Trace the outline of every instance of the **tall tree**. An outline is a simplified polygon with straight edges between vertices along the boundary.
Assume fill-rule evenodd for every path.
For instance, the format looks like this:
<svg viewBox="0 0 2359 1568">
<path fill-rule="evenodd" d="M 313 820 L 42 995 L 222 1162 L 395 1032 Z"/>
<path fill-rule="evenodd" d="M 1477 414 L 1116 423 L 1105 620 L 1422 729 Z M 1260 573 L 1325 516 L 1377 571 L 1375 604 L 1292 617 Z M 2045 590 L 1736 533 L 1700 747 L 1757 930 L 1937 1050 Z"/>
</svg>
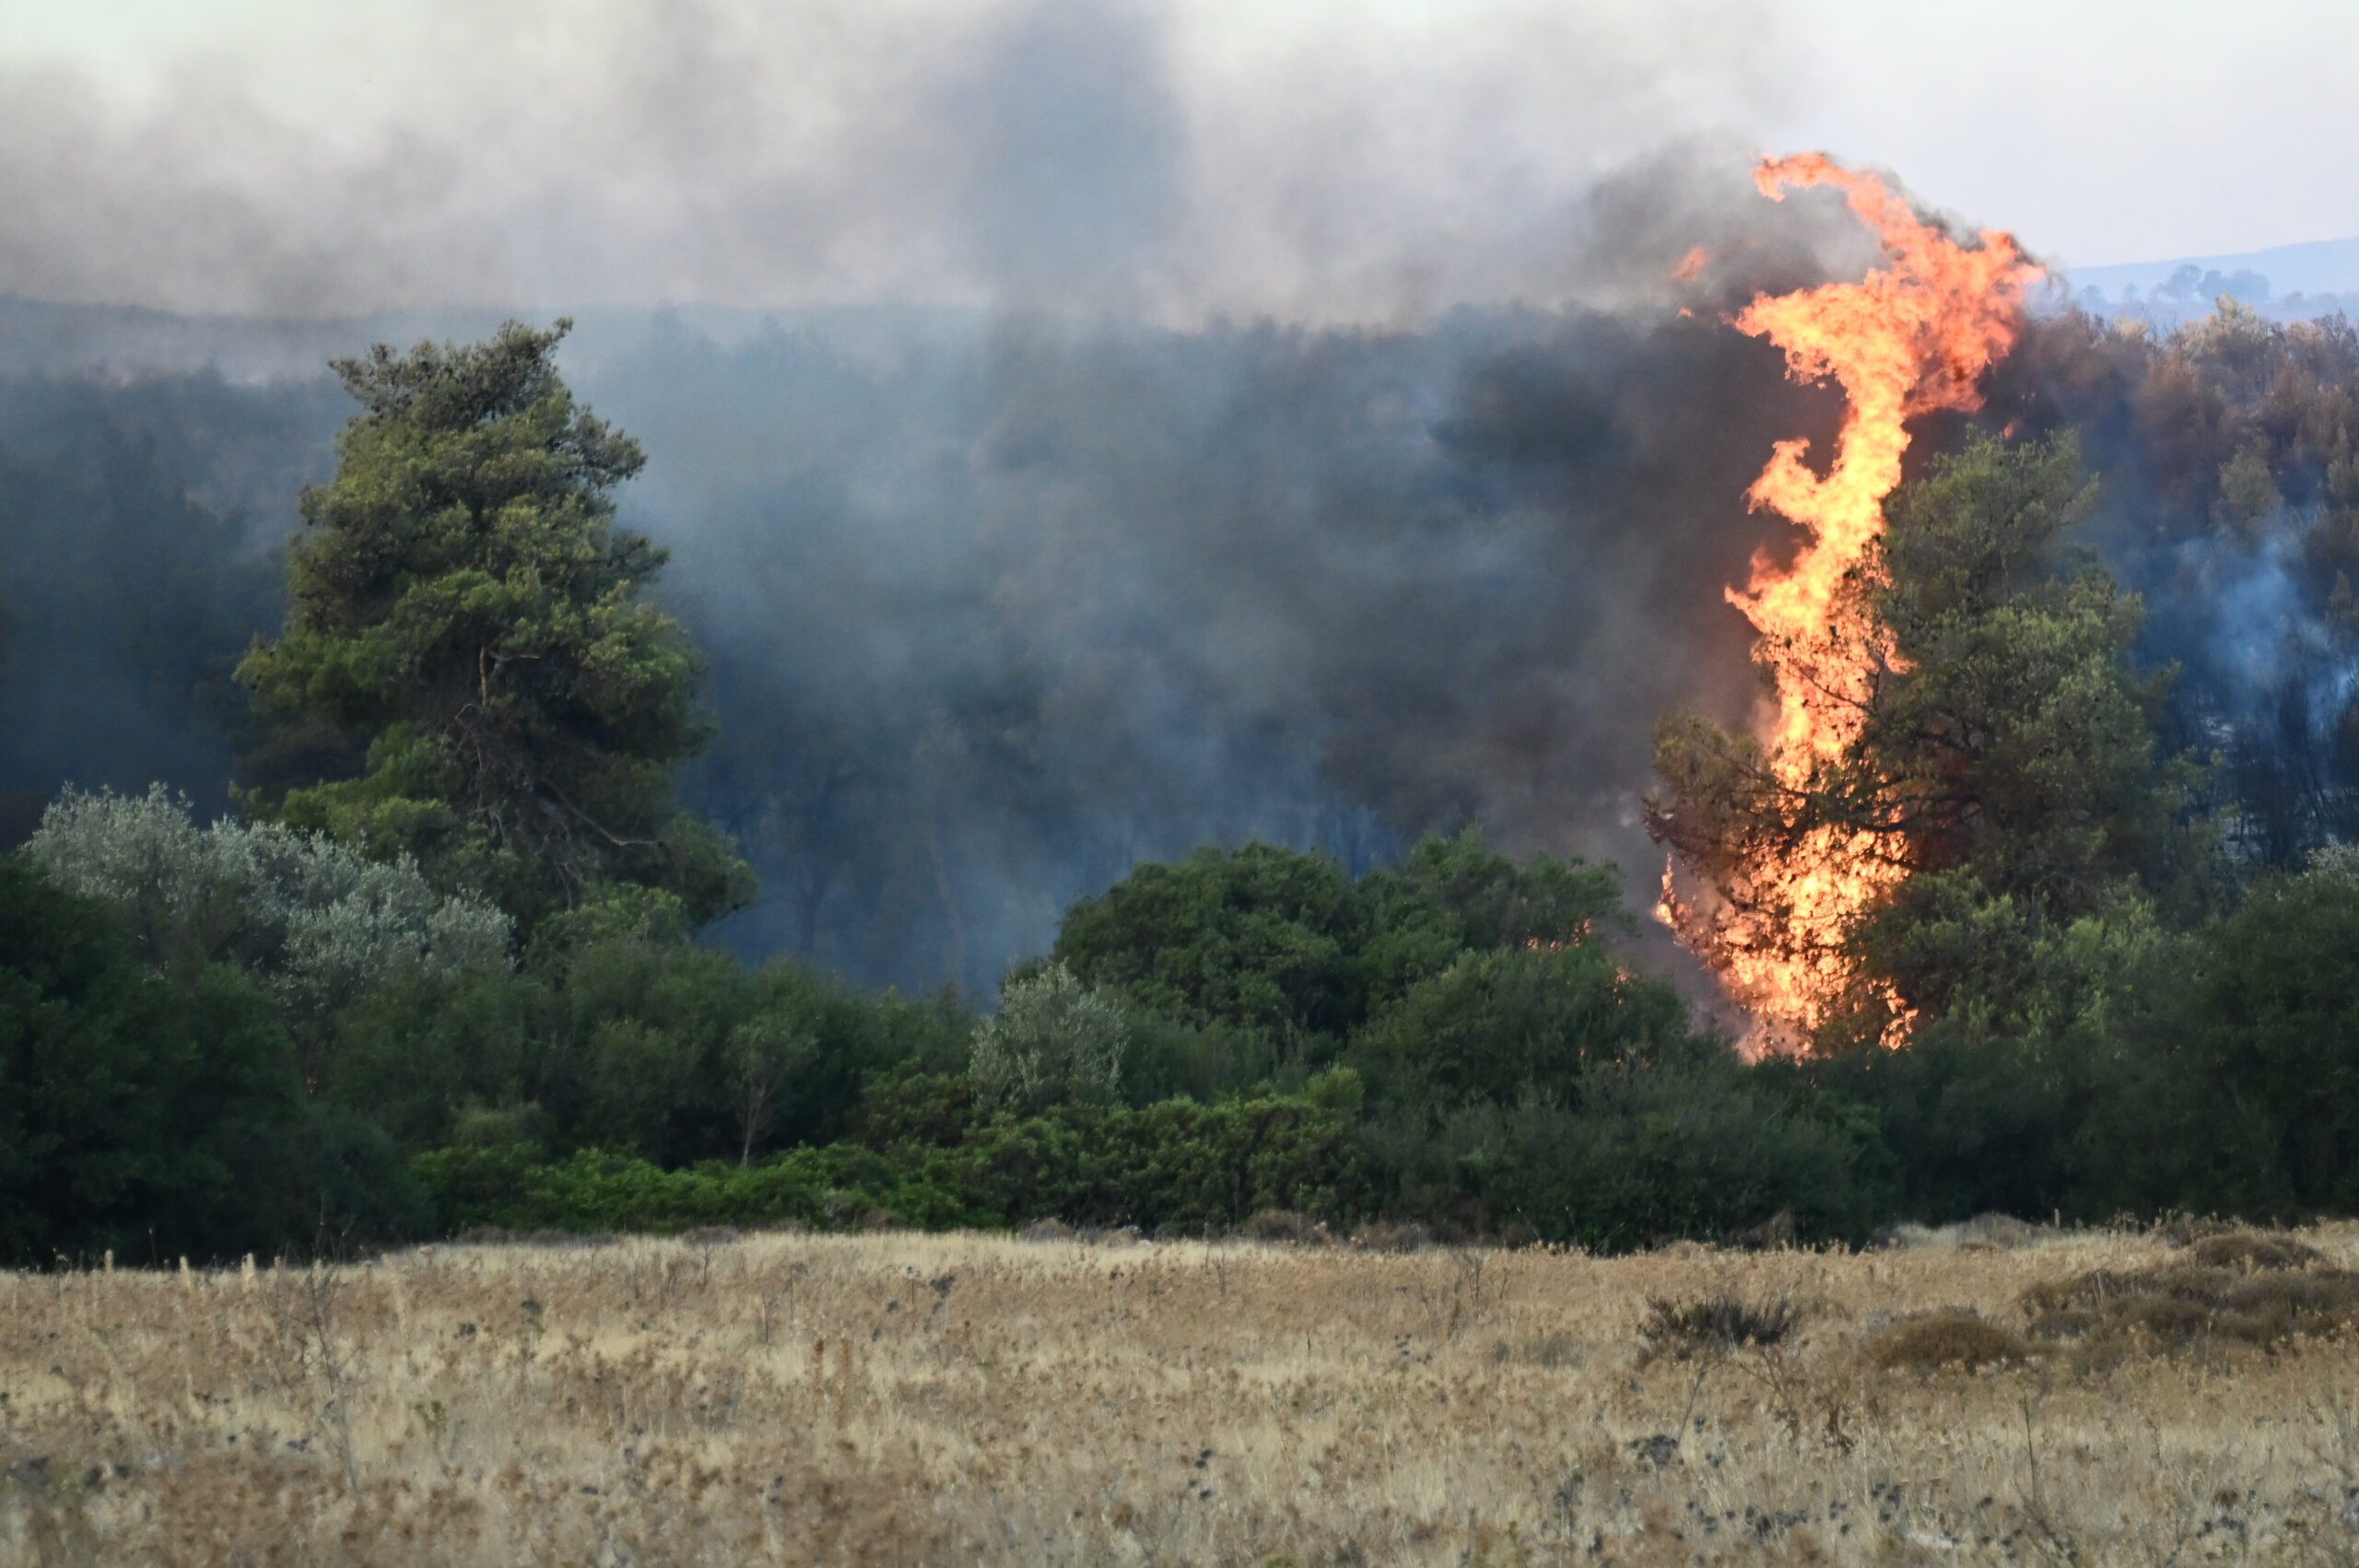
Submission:
<svg viewBox="0 0 2359 1568">
<path fill-rule="evenodd" d="M 1873 1016 L 1895 999 L 1930 1018 L 1978 999 L 2020 994 L 2024 976 L 1991 973 L 1997 927 L 2035 938 L 2142 900 L 2189 912 L 2210 903 L 2219 867 L 2208 837 L 2189 821 L 2193 764 L 2159 755 L 2152 728 L 2161 685 L 2134 675 L 2129 657 L 2142 610 L 2070 543 L 2092 496 L 2071 439 L 2011 446 L 1981 439 L 1900 492 L 1877 556 L 1849 584 L 1890 634 L 1892 654 L 1871 686 L 1856 743 L 1794 789 L 1771 775 L 1756 743 L 1688 714 L 1668 720 L 1658 737 L 1658 762 L 1670 789 L 1650 805 L 1654 830 L 1694 866 L 1743 863 L 1755 841 L 1794 842 L 1821 827 L 1881 836 L 1884 856 L 1909 873 L 1887 900 L 1834 940 L 1864 960 L 1860 1013 Z M 1847 1031 L 1875 1020 L 1856 1014 L 1837 1026 Z M 1972 940 L 1933 940 L 1964 930 Z"/>
<path fill-rule="evenodd" d="M 643 883 L 677 897 L 692 919 L 710 918 L 750 895 L 750 875 L 722 836 L 673 803 L 673 770 L 709 737 L 696 697 L 701 665 L 680 624 L 644 597 L 665 553 L 616 523 L 615 490 L 643 465 L 640 446 L 575 403 L 552 358 L 569 322 L 542 332 L 509 322 L 487 344 L 375 350 L 334 366 L 363 410 L 341 433 L 335 478 L 302 495 L 305 531 L 289 548 L 289 612 L 280 638 L 255 644 L 239 676 L 272 710 L 362 742 L 367 753 L 356 774 L 256 794 L 254 808 L 389 857 L 409 853 L 442 885 L 473 887 L 497 899 L 527 927 L 616 883 Z"/>
</svg>

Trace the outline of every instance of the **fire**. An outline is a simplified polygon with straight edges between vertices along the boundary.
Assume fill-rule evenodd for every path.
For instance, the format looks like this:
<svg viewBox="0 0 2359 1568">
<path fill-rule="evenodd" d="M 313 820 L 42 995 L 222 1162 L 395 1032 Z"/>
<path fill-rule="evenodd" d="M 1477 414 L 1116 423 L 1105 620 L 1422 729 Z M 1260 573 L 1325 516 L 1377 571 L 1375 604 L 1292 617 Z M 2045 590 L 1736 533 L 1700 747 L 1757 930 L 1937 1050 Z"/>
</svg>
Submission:
<svg viewBox="0 0 2359 1568">
<path fill-rule="evenodd" d="M 1672 270 L 1671 276 L 1677 281 L 1691 281 L 1697 277 L 1709 261 L 1709 253 L 1704 246 L 1696 245 L 1690 248 Z"/>
<path fill-rule="evenodd" d="M 1777 784 L 1800 791 L 1820 765 L 1841 760 L 1859 736 L 1879 676 L 1905 667 L 1861 592 L 1884 521 L 1884 501 L 1900 480 L 1910 419 L 1939 410 L 1970 411 L 1981 405 L 1978 379 L 2011 349 L 2021 331 L 2024 294 L 2041 274 L 2005 231 L 1981 230 L 1978 248 L 1963 247 L 1872 175 L 1842 167 L 1819 153 L 1763 161 L 1755 181 L 1773 200 L 1793 187 L 1826 185 L 1843 193 L 1852 212 L 1876 234 L 1888 263 L 1859 280 L 1755 298 L 1732 323 L 1781 347 L 1792 380 L 1838 384 L 1848 403 L 1832 462 L 1823 477 L 1806 463 L 1807 439 L 1781 441 L 1747 496 L 1752 508 L 1773 509 L 1802 528 L 1807 540 L 1790 566 L 1756 555 L 1746 588 L 1727 594 L 1760 633 L 1755 656 L 1773 678 L 1778 707 L 1762 742 Z M 1720 972 L 1726 986 L 1777 1037 L 1812 1030 L 1857 978 L 1838 942 L 1852 920 L 1908 874 L 1905 848 L 1875 832 L 1820 825 L 1753 855 L 1707 910 L 1679 898 L 1667 866 L 1659 916 Z M 1907 1015 L 1895 997 L 1889 1045 L 1905 1039 Z"/>
</svg>

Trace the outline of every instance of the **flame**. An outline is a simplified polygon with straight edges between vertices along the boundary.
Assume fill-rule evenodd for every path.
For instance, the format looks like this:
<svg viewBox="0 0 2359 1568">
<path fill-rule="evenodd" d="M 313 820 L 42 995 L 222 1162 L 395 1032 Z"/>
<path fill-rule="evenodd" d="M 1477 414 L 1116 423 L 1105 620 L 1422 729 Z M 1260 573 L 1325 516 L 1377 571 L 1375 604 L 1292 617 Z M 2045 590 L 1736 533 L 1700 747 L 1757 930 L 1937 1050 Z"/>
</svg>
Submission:
<svg viewBox="0 0 2359 1568">
<path fill-rule="evenodd" d="M 1670 275 L 1675 280 L 1684 282 L 1693 280 L 1700 274 L 1709 260 L 1709 252 L 1703 245 L 1695 245 L 1688 249 Z"/>
<path fill-rule="evenodd" d="M 1790 188 L 1825 185 L 1842 192 L 1852 212 L 1876 234 L 1888 263 L 1859 280 L 1755 298 L 1732 324 L 1783 349 L 1791 380 L 1838 384 L 1848 403 L 1832 462 L 1823 477 L 1805 463 L 1807 439 L 1782 440 L 1747 495 L 1752 508 L 1774 509 L 1803 529 L 1807 540 L 1790 566 L 1755 555 L 1747 587 L 1726 595 L 1761 634 L 1755 654 L 1775 684 L 1778 709 L 1763 738 L 1771 775 L 1789 791 L 1806 788 L 1818 766 L 1841 760 L 1859 737 L 1879 676 L 1907 667 L 1860 591 L 1875 568 L 1869 550 L 1884 528 L 1884 501 L 1900 481 L 1910 419 L 1936 411 L 1978 409 L 1979 377 L 2011 350 L 2022 329 L 2024 295 L 2041 275 L 2005 231 L 1981 230 L 1978 248 L 1963 247 L 1872 176 L 1813 153 L 1762 161 L 1755 182 L 1772 200 Z M 1839 942 L 1854 919 L 1907 875 L 1906 849 L 1878 832 L 1822 825 L 1765 849 L 1743 865 L 1708 910 L 1679 898 L 1668 866 L 1657 914 L 1719 970 L 1729 989 L 1765 1026 L 1755 1048 L 1814 1029 L 1858 977 Z M 1904 1041 L 1909 1015 L 1894 997 L 1886 1044 Z"/>
</svg>

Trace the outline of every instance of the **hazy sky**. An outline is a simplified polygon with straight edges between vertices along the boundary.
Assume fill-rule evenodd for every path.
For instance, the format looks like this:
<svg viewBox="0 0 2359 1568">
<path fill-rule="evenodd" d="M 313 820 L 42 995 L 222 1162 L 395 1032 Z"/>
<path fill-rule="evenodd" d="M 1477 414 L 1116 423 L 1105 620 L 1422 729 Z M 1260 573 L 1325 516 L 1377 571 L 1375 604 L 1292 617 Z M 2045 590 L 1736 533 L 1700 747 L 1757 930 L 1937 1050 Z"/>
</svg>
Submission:
<svg viewBox="0 0 2359 1568">
<path fill-rule="evenodd" d="M 1182 317 L 1222 311 L 1374 319 L 1472 299 L 1548 298 L 1587 224 L 1618 221 L 1665 146 L 1737 152 L 1815 146 L 1897 171 L 1921 197 L 2071 264 L 2225 252 L 2359 233 L 2359 184 L 2343 167 L 2359 124 L 2346 76 L 2359 52 L 2359 6 L 2345 0 L 0 0 L 0 291 L 194 309 L 304 313 L 392 304 L 915 299 L 1064 301 Z M 1662 189 L 1659 221 L 1706 198 Z"/>
</svg>

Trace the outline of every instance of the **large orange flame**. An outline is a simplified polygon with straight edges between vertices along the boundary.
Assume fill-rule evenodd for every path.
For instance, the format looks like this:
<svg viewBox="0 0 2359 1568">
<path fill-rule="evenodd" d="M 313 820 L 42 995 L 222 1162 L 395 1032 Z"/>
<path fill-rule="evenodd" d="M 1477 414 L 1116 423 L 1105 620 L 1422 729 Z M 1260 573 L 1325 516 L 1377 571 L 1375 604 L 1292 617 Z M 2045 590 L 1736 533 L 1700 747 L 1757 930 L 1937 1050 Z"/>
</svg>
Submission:
<svg viewBox="0 0 2359 1568">
<path fill-rule="evenodd" d="M 1981 230 L 1978 248 L 1963 247 L 1872 175 L 1841 167 L 1819 153 L 1763 161 L 1755 181 L 1774 200 L 1790 187 L 1826 185 L 1843 192 L 1853 213 L 1875 232 L 1889 263 L 1853 282 L 1755 298 L 1733 324 L 1780 346 L 1794 380 L 1837 383 L 1848 401 L 1833 460 L 1823 477 L 1805 463 L 1807 439 L 1782 441 L 1747 495 L 1752 507 L 1772 509 L 1804 529 L 1807 539 L 1790 566 L 1756 555 L 1748 587 L 1727 594 L 1760 632 L 1755 656 L 1772 677 L 1778 705 L 1763 738 L 1771 772 L 1786 790 L 1803 790 L 1818 765 L 1841 760 L 1858 738 L 1878 674 L 1903 665 L 1860 590 L 1884 522 L 1883 502 L 1899 482 L 1913 416 L 1979 407 L 1979 377 L 2012 348 L 2022 328 L 2024 294 L 2041 274 L 2004 231 Z M 1774 1036 L 1790 1039 L 1816 1026 L 1857 977 L 1839 942 L 1854 919 L 1907 874 L 1906 852 L 1879 833 L 1821 825 L 1740 867 L 1745 896 L 1722 899 L 1708 912 L 1680 900 L 1667 868 L 1660 914 L 1719 971 L 1728 989 Z M 1906 1015 L 1895 998 L 1889 1044 L 1905 1037 Z"/>
</svg>

